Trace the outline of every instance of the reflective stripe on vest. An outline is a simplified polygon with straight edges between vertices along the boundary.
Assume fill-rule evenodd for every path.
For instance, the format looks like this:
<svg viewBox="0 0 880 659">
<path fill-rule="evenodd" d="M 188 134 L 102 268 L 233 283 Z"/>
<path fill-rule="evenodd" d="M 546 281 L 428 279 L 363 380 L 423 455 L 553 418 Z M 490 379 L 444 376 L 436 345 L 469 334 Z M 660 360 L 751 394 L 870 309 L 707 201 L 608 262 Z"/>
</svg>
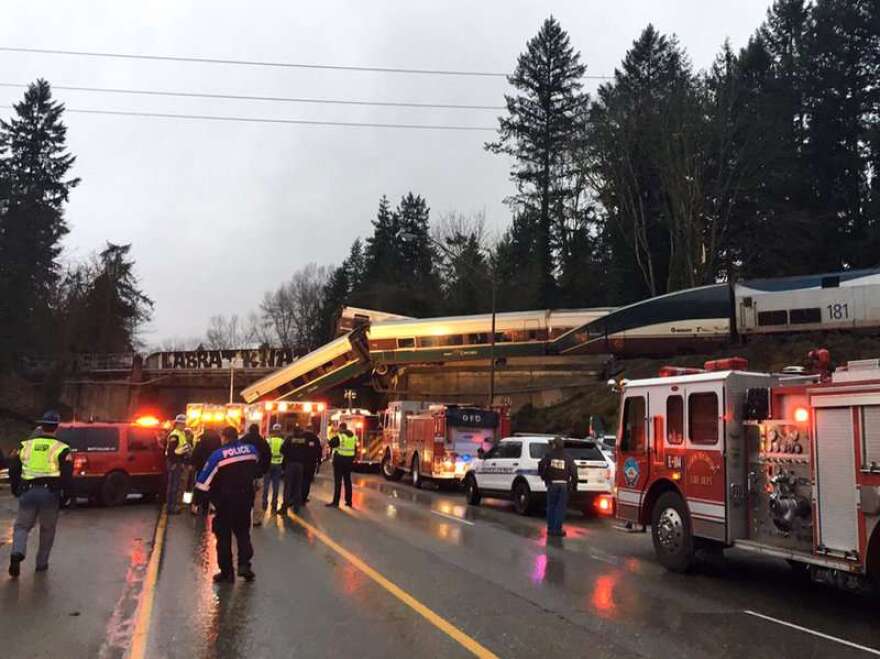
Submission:
<svg viewBox="0 0 880 659">
<path fill-rule="evenodd" d="M 59 456 L 64 450 L 69 449 L 68 445 L 52 437 L 36 437 L 23 442 L 19 456 L 22 466 L 22 480 L 32 480 L 40 478 L 57 478 L 61 476 Z"/>
<path fill-rule="evenodd" d="M 183 430 L 175 429 L 170 433 L 170 437 L 176 437 L 178 442 L 174 452 L 177 455 L 182 455 L 188 452 L 189 448 L 189 443 L 186 435 Z"/>
<path fill-rule="evenodd" d="M 280 465 L 283 461 L 283 457 L 281 453 L 281 448 L 284 441 L 283 437 L 271 436 L 267 439 L 271 450 L 271 464 L 276 465 Z"/>
<path fill-rule="evenodd" d="M 345 433 L 340 433 L 338 437 L 339 439 L 339 446 L 336 450 L 337 455 L 344 457 L 354 457 L 357 441 L 356 436 Z"/>
</svg>

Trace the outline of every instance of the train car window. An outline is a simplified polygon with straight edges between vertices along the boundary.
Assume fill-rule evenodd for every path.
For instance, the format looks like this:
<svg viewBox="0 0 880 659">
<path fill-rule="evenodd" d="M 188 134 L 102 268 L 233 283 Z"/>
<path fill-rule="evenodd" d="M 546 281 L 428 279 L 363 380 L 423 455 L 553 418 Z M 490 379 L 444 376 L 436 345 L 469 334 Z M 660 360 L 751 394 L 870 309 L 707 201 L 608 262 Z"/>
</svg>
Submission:
<svg viewBox="0 0 880 659">
<path fill-rule="evenodd" d="M 813 308 L 793 309 L 789 310 L 789 318 L 791 324 L 802 324 L 821 323 L 821 309 L 817 307 Z"/>
<path fill-rule="evenodd" d="M 779 325 L 784 325 L 788 324 L 788 312 L 785 310 L 779 310 L 775 311 L 766 311 L 758 313 L 758 326 Z"/>
<path fill-rule="evenodd" d="M 454 346 L 463 344 L 463 336 L 459 335 L 449 335 L 440 339 L 440 344 L 446 346 Z"/>
<path fill-rule="evenodd" d="M 822 278 L 821 283 L 821 288 L 836 288 L 840 286 L 840 276 L 828 276 Z"/>
<path fill-rule="evenodd" d="M 621 445 L 621 451 L 634 452 L 642 452 L 646 451 L 645 412 L 645 398 L 641 396 L 632 396 L 625 399 L 623 414 L 623 435 Z"/>
<path fill-rule="evenodd" d="M 397 338 L 397 348 L 415 348 L 415 338 Z"/>
<path fill-rule="evenodd" d="M 714 392 L 691 394 L 688 399 L 688 423 L 691 442 L 695 444 L 712 445 L 718 442 L 719 417 L 718 410 L 718 395 Z"/>
<path fill-rule="evenodd" d="M 468 335 L 468 343 L 473 345 L 476 344 L 489 344 L 489 338 L 488 333 L 474 333 Z"/>
<path fill-rule="evenodd" d="M 417 346 L 421 348 L 428 347 L 436 347 L 440 346 L 442 341 L 443 337 L 419 337 L 417 341 Z"/>
<path fill-rule="evenodd" d="M 683 397 L 679 395 L 667 397 L 666 409 L 667 421 L 667 430 L 666 439 L 668 444 L 682 444 L 684 437 L 684 408 Z"/>
</svg>

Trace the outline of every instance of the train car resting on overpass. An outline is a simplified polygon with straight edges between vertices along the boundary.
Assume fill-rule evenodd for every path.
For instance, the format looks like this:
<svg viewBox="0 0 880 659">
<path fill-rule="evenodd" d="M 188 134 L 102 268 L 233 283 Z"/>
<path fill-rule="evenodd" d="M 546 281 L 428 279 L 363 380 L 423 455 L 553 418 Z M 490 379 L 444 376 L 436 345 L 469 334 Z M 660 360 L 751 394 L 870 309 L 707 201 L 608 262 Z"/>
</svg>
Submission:
<svg viewBox="0 0 880 659">
<path fill-rule="evenodd" d="M 507 358 L 546 355 L 549 342 L 571 330 L 597 320 L 613 309 L 607 308 L 567 310 L 546 310 L 498 313 L 495 320 L 495 344 L 493 349 L 491 339 L 492 316 L 488 314 L 422 319 L 401 319 L 362 323 L 357 328 L 254 383 L 242 391 L 242 397 L 248 402 L 271 396 L 294 400 L 310 396 L 375 369 L 380 373 L 398 365 L 431 363 L 437 364 L 488 359 L 493 350 L 496 358 Z M 341 318 L 348 317 L 344 309 Z"/>
</svg>

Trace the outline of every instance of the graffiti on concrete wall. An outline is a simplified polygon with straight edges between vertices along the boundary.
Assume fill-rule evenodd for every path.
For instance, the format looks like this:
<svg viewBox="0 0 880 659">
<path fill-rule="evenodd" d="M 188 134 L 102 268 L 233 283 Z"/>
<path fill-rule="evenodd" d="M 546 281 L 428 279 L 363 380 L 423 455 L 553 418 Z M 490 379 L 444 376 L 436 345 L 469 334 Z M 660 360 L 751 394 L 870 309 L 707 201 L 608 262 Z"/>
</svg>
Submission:
<svg viewBox="0 0 880 659">
<path fill-rule="evenodd" d="M 295 359 L 291 350 L 270 348 L 264 349 L 217 350 L 203 350 L 160 352 L 149 355 L 144 365 L 146 370 L 200 370 L 237 368 L 252 369 L 275 369 L 289 364 Z"/>
</svg>

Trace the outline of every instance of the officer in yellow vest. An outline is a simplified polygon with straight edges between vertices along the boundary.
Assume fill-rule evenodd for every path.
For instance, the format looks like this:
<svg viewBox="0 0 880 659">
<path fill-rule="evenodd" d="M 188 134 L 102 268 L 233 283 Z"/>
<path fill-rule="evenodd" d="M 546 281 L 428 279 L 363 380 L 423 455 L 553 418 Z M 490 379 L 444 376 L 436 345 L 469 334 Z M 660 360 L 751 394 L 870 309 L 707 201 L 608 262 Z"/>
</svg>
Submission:
<svg viewBox="0 0 880 659">
<path fill-rule="evenodd" d="M 269 488 L 270 482 L 272 487 L 272 509 L 273 513 L 278 512 L 278 494 L 283 474 L 283 457 L 281 449 L 284 442 L 284 438 L 281 433 L 282 429 L 281 425 L 277 423 L 273 425 L 271 433 L 267 440 L 271 452 L 270 465 L 269 469 L 263 477 L 262 510 L 267 510 L 269 499 Z"/>
<path fill-rule="evenodd" d="M 13 578 L 19 576 L 21 562 L 25 559 L 29 533 L 38 519 L 40 524 L 39 544 L 36 559 L 36 572 L 42 572 L 48 569 L 49 556 L 53 545 L 61 500 L 65 489 L 69 490 L 72 485 L 72 460 L 69 446 L 54 436 L 61 419 L 56 411 L 48 411 L 39 422 L 40 426 L 31 438 L 22 442 L 17 455 L 10 462 L 10 478 L 12 489 L 19 499 L 19 510 L 14 524 L 13 543 L 8 574 Z"/>
<path fill-rule="evenodd" d="M 346 423 L 340 423 L 339 428 L 339 434 L 330 441 L 330 445 L 334 452 L 333 458 L 334 478 L 334 497 L 332 502 L 325 504 L 329 507 L 338 507 L 343 481 L 345 485 L 345 506 L 352 506 L 352 487 L 351 476 L 357 445 L 357 439 L 348 428 Z"/>
<path fill-rule="evenodd" d="M 166 498 L 166 507 L 168 515 L 179 513 L 178 504 L 180 496 L 181 482 L 185 474 L 191 450 L 191 445 L 186 433 L 186 417 L 183 413 L 175 417 L 175 426 L 168 436 L 166 442 L 167 483 Z"/>
</svg>

